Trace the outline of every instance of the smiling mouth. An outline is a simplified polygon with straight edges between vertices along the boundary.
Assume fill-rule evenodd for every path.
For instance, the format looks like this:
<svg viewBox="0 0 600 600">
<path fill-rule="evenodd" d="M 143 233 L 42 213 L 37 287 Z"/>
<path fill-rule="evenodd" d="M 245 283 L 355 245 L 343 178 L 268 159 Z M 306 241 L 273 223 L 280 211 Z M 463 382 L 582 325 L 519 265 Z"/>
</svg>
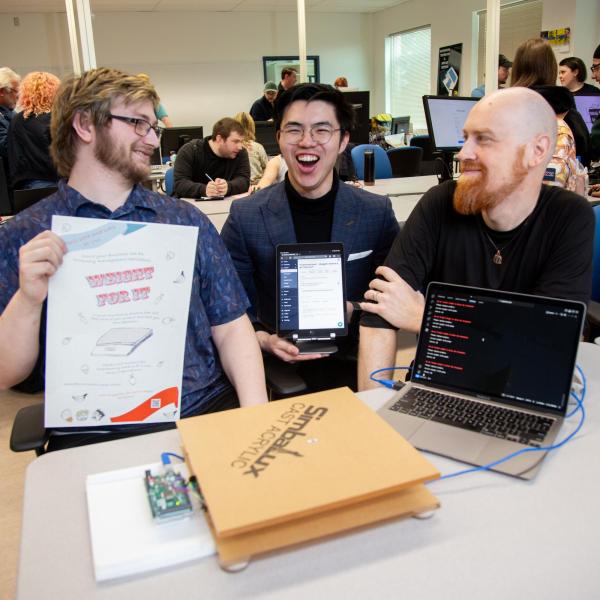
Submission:
<svg viewBox="0 0 600 600">
<path fill-rule="evenodd" d="M 319 160 L 320 160 L 318 156 L 311 154 L 296 154 L 296 160 L 303 170 L 311 170 L 315 167 Z"/>
</svg>

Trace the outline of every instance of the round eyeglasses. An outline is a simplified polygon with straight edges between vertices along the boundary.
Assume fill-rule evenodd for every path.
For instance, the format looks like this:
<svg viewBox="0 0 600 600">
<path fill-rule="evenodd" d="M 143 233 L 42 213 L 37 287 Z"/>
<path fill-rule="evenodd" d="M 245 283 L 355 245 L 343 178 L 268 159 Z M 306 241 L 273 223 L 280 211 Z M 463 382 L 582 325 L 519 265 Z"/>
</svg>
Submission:
<svg viewBox="0 0 600 600">
<path fill-rule="evenodd" d="M 310 127 L 308 131 L 312 140 L 319 144 L 327 144 L 332 138 L 335 132 L 339 131 L 342 132 L 343 128 L 335 128 L 325 125 L 318 124 Z M 280 130 L 280 135 L 283 137 L 285 142 L 292 144 L 298 144 L 304 138 L 306 131 L 304 127 L 293 125 L 289 125 Z"/>
</svg>

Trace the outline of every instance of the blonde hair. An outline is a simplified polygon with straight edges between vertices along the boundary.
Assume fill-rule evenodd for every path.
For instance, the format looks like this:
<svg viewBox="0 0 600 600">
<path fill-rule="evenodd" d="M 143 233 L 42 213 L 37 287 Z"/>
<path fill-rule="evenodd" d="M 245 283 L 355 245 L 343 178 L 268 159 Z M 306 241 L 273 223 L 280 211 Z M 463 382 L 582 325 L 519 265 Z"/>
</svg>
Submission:
<svg viewBox="0 0 600 600">
<path fill-rule="evenodd" d="M 54 75 L 50 73 L 37 71 L 27 74 L 23 79 L 19 89 L 18 106 L 22 111 L 25 118 L 50 112 L 52 107 L 53 102 L 60 84 L 60 80 Z"/>
<path fill-rule="evenodd" d="M 243 126 L 244 132 L 244 141 L 247 142 L 251 141 L 255 141 L 256 137 L 256 129 L 255 122 L 253 118 L 249 113 L 245 112 L 238 112 L 233 118 Z"/>
<path fill-rule="evenodd" d="M 99 68 L 85 72 L 80 76 L 74 76 L 65 81 L 59 89 L 52 109 L 51 126 L 51 141 L 50 151 L 58 172 L 62 176 L 68 176 L 75 162 L 78 139 L 78 135 L 73 127 L 73 119 L 77 113 L 85 113 L 96 128 L 104 128 L 110 120 L 111 105 L 116 100 L 121 99 L 127 104 L 150 101 L 155 109 L 158 105 L 158 96 L 152 84 L 137 76 L 130 75 L 120 70 L 109 68 Z"/>
</svg>

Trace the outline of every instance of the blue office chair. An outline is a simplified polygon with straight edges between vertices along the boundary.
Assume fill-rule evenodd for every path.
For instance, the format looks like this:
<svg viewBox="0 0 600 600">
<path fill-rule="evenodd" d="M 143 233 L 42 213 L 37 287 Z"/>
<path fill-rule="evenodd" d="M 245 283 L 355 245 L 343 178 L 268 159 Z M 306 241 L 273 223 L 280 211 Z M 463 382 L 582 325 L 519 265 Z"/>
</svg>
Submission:
<svg viewBox="0 0 600 600">
<path fill-rule="evenodd" d="M 593 207 L 595 218 L 595 230 L 593 260 L 592 287 L 591 300 L 588 304 L 586 341 L 593 341 L 596 337 L 600 336 L 600 203 Z"/>
<path fill-rule="evenodd" d="M 387 155 L 390 161 L 393 175 L 395 177 L 411 177 L 420 175 L 420 169 L 423 152 L 422 148 L 413 146 L 405 146 L 387 150 Z"/>
<path fill-rule="evenodd" d="M 168 196 L 173 196 L 174 178 L 174 168 L 169 168 L 165 174 L 165 191 Z"/>
<path fill-rule="evenodd" d="M 385 179 L 393 177 L 390 161 L 384 149 L 377 145 L 371 144 L 361 144 L 352 149 L 351 154 L 358 179 L 364 180 L 364 155 L 365 151 L 373 151 L 375 160 L 375 179 Z"/>
</svg>

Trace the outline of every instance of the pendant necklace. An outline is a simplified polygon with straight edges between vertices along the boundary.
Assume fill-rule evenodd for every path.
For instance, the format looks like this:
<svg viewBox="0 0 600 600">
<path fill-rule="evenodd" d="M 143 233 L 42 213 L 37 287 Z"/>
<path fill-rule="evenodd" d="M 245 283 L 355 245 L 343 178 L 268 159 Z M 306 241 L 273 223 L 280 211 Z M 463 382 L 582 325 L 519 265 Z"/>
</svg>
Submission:
<svg viewBox="0 0 600 600">
<path fill-rule="evenodd" d="M 485 235 L 496 251 L 492 258 L 493 263 L 497 265 L 503 265 L 503 257 L 502 253 L 519 235 L 520 231 L 522 231 L 523 227 L 520 227 L 518 232 L 501 248 L 498 247 L 488 233 L 483 229 Z M 523 226 L 525 223 L 523 221 Z"/>
</svg>

